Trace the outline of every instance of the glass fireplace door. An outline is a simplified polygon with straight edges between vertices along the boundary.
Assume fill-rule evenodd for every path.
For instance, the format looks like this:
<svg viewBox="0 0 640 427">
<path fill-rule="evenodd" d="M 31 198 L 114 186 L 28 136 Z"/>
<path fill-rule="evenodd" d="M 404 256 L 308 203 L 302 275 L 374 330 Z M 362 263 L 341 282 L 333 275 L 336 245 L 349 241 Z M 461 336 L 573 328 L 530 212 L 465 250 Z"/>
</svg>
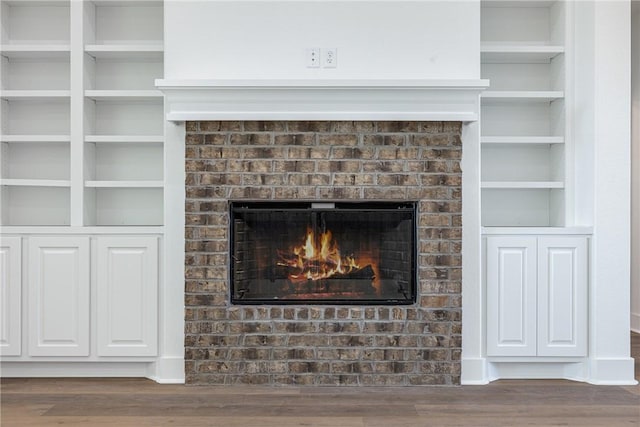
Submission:
<svg viewBox="0 0 640 427">
<path fill-rule="evenodd" d="M 315 303 L 409 304 L 415 301 L 416 274 L 415 267 L 416 240 L 415 203 L 266 203 L 241 203 L 231 203 L 231 302 L 240 304 Z"/>
</svg>

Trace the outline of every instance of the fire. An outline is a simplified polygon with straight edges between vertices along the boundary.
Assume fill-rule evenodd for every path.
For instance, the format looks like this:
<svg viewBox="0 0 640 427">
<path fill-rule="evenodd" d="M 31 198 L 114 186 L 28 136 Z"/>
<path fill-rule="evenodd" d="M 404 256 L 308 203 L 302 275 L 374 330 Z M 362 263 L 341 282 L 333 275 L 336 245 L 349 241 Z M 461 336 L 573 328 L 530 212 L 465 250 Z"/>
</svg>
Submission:
<svg viewBox="0 0 640 427">
<path fill-rule="evenodd" d="M 305 240 L 301 246 L 294 247 L 290 253 L 286 254 L 282 251 L 277 251 L 280 258 L 277 264 L 281 266 L 291 267 L 296 273 L 289 274 L 289 279 L 293 282 L 300 282 L 310 280 L 317 280 L 326 279 L 336 275 L 341 275 L 348 274 L 361 268 L 360 267 L 354 256 L 341 256 L 337 242 L 334 241 L 331 231 L 320 233 L 318 237 L 312 229 L 307 229 Z"/>
</svg>

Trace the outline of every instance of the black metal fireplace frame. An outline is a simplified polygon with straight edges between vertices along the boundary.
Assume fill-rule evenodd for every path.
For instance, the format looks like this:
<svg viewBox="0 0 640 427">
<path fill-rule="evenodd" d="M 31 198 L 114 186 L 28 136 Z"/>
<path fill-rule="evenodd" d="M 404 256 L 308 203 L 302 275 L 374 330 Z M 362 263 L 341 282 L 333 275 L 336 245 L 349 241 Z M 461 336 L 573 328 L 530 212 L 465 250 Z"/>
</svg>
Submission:
<svg viewBox="0 0 640 427">
<path fill-rule="evenodd" d="M 229 263 L 230 303 L 236 305 L 348 305 L 352 306 L 367 305 L 410 305 L 416 303 L 418 282 L 417 271 L 417 258 L 418 254 L 417 241 L 417 202 L 333 202 L 329 201 L 309 202 L 283 201 L 248 201 L 229 201 L 230 230 Z M 257 298 L 247 299 L 237 298 L 234 279 L 235 263 L 233 258 L 235 233 L 234 224 L 235 212 L 316 212 L 333 211 L 337 209 L 344 210 L 356 210 L 360 212 L 406 212 L 411 213 L 411 263 L 410 274 L 412 285 L 401 298 L 376 298 L 351 300 L 339 299 L 261 299 Z"/>
</svg>

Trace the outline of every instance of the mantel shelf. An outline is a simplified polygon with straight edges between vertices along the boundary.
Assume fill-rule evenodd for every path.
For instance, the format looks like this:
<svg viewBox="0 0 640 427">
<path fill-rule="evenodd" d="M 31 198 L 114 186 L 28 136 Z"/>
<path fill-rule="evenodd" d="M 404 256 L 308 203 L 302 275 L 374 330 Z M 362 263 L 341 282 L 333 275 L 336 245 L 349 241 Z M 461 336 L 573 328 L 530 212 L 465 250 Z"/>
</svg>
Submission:
<svg viewBox="0 0 640 427">
<path fill-rule="evenodd" d="M 196 120 L 439 120 L 478 121 L 479 93 L 488 87 L 488 80 L 349 80 L 327 79 L 283 80 L 156 80 L 156 86 L 166 94 L 167 119 L 173 121 Z"/>
</svg>

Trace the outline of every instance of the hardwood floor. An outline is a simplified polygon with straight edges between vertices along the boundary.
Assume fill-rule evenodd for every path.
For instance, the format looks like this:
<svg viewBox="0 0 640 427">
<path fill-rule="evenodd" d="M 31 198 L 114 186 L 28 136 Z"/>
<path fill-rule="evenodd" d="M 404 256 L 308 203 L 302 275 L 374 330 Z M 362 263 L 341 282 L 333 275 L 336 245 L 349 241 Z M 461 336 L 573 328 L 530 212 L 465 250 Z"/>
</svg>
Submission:
<svg viewBox="0 0 640 427">
<path fill-rule="evenodd" d="M 64 425 L 87 426 L 156 426 L 287 427 L 292 426 L 349 427 L 488 426 L 640 426 L 640 386 L 597 386 L 561 380 L 502 380 L 483 386 L 399 388 L 271 388 L 250 386 L 240 387 L 189 387 L 178 385 L 160 385 L 144 379 L 3 379 L 1 386 L 1 423 L 2 427 Z M 636 378 L 640 380 L 640 334 L 633 334 L 632 347 L 636 362 Z"/>
</svg>

